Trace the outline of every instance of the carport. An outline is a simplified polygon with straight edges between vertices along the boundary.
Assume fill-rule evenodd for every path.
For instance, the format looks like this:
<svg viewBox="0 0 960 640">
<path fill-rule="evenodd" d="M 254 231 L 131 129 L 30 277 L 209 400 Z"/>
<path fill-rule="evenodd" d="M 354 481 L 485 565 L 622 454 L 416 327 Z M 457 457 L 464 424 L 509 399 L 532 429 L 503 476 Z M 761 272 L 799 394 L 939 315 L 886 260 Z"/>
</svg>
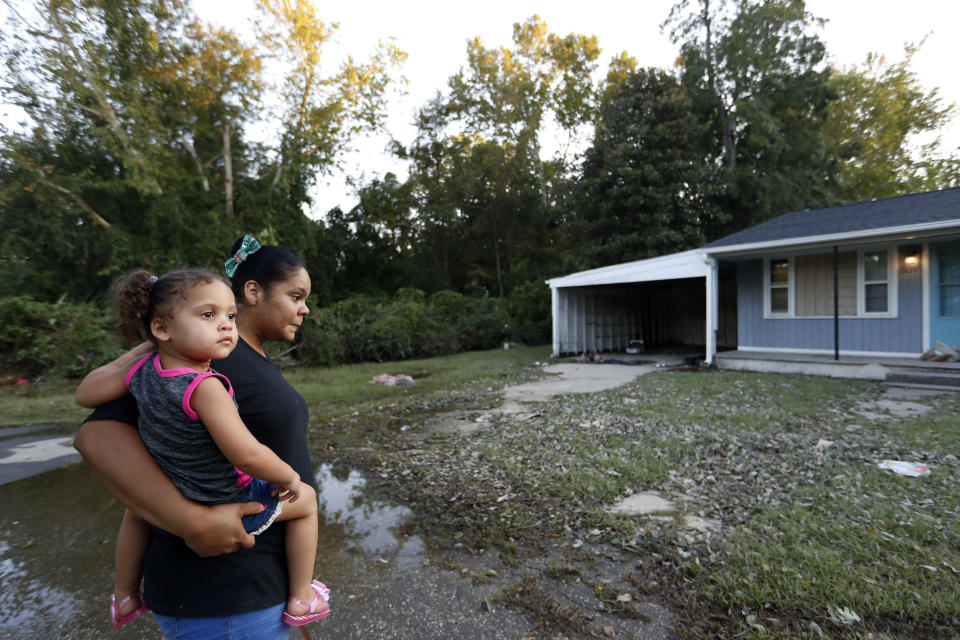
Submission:
<svg viewBox="0 0 960 640">
<path fill-rule="evenodd" d="M 698 249 L 580 272 L 548 280 L 552 295 L 553 351 L 555 356 L 571 353 L 621 351 L 626 349 L 630 340 L 643 340 L 647 347 L 670 346 L 696 346 L 704 350 L 706 362 L 711 362 L 717 349 L 720 315 L 728 319 L 727 306 L 718 303 L 719 279 L 717 262 Z M 735 296 L 732 339 L 735 344 Z M 723 343 L 730 333 L 724 329 Z M 722 305 L 724 312 L 717 311 Z"/>
</svg>

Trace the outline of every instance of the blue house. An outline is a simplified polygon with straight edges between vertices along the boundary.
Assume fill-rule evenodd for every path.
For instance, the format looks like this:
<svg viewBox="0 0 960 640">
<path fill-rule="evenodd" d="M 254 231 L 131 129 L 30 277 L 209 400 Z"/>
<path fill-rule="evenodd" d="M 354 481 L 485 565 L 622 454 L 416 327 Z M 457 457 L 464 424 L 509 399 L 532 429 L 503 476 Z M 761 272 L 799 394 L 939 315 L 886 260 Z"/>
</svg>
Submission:
<svg viewBox="0 0 960 640">
<path fill-rule="evenodd" d="M 841 359 L 869 364 L 884 359 L 916 359 L 939 342 L 960 346 L 960 187 L 823 209 L 791 212 L 725 237 L 691 251 L 582 272 L 549 280 L 553 295 L 555 354 L 622 349 L 629 340 L 643 340 L 646 346 L 699 348 L 706 362 L 737 368 L 761 368 L 747 361 Z"/>
</svg>

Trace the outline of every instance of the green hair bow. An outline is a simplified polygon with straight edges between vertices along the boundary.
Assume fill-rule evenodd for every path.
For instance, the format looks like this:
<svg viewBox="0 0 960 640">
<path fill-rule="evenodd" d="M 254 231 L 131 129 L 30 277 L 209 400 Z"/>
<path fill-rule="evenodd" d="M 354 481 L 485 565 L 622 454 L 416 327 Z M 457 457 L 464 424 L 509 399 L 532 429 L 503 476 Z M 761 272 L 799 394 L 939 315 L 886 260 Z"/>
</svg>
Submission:
<svg viewBox="0 0 960 640">
<path fill-rule="evenodd" d="M 228 277 L 233 277 L 239 265 L 247 259 L 251 255 L 262 247 L 255 238 L 249 235 L 245 235 L 242 241 L 239 249 L 235 255 L 228 259 L 225 263 L 225 272 Z"/>
</svg>

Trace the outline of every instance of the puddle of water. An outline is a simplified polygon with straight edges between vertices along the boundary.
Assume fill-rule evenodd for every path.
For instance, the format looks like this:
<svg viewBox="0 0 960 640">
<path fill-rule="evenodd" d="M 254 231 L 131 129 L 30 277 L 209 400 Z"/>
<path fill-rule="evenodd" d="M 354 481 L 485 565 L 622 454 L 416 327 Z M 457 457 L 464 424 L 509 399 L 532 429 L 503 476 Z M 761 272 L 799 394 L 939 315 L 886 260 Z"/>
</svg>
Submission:
<svg viewBox="0 0 960 640">
<path fill-rule="evenodd" d="M 97 482 L 80 462 L 39 475 L 0 486 L 0 605 L 0 639 L 58 638 L 72 640 L 106 637 L 122 640 L 134 638 L 160 639 L 159 631 L 149 618 L 114 632 L 109 625 L 108 602 L 112 586 L 114 543 L 123 509 Z M 321 465 L 317 472 L 320 521 L 317 576 L 344 597 L 338 603 L 345 606 L 348 593 L 376 583 L 386 569 L 420 562 L 425 552 L 423 541 L 404 532 L 411 511 L 366 497 L 366 480 L 356 471 Z"/>
<path fill-rule="evenodd" d="M 379 564 L 395 563 L 409 565 L 421 560 L 425 552 L 425 545 L 419 537 L 404 534 L 405 526 L 413 514 L 406 506 L 394 506 L 365 497 L 366 480 L 360 472 L 348 469 L 339 469 L 323 463 L 315 474 L 320 512 L 318 564 L 321 571 L 333 561 L 339 560 L 346 563 L 349 559 L 360 560 L 352 573 L 361 573 L 372 556 Z M 331 547 L 338 553 L 335 557 L 324 557 L 325 550 Z"/>
</svg>

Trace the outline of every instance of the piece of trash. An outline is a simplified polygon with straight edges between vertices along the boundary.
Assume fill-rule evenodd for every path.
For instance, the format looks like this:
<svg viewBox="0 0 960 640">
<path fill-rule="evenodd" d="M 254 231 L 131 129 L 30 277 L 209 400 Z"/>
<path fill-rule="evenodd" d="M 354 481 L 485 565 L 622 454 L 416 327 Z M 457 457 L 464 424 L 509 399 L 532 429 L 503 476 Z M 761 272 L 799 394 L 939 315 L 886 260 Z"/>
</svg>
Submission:
<svg viewBox="0 0 960 640">
<path fill-rule="evenodd" d="M 935 573 L 939 570 L 937 568 L 929 565 L 920 565 L 920 567 L 929 571 L 933 573 Z"/>
<path fill-rule="evenodd" d="M 951 347 L 939 340 L 937 340 L 934 348 L 929 349 L 922 354 L 921 359 L 927 361 L 953 361 L 960 360 L 960 354 L 955 347 Z"/>
<path fill-rule="evenodd" d="M 415 381 L 409 375 L 401 374 L 395 375 L 381 374 L 376 376 L 372 379 L 371 383 L 376 384 L 381 384 L 387 386 L 415 386 Z"/>
<path fill-rule="evenodd" d="M 861 622 L 861 619 L 855 612 L 848 608 L 844 607 L 839 607 L 834 610 L 828 607 L 828 611 L 831 615 L 830 620 L 833 622 L 850 626 L 857 622 Z"/>
<path fill-rule="evenodd" d="M 827 448 L 834 444 L 834 442 L 829 440 L 823 439 L 819 439 L 815 446 L 815 450 L 822 450 Z"/>
<path fill-rule="evenodd" d="M 824 634 L 820 626 L 816 622 L 810 621 L 809 626 L 810 630 L 816 633 L 820 639 L 824 639 Z"/>
<path fill-rule="evenodd" d="M 29 379 L 19 379 L 13 384 L 16 386 L 29 383 Z"/>
<path fill-rule="evenodd" d="M 604 634 L 605 634 L 609 637 L 615 637 L 615 629 L 611 626 L 604 626 L 603 629 Z"/>
<path fill-rule="evenodd" d="M 748 626 L 757 631 L 761 631 L 762 632 L 766 631 L 765 627 L 761 624 L 757 622 L 755 615 L 751 614 L 746 616 L 746 622 Z"/>
<path fill-rule="evenodd" d="M 628 593 L 622 593 L 624 594 L 619 594 L 617 597 L 617 602 L 623 602 L 621 603 L 631 602 L 632 600 L 632 595 Z"/>
<path fill-rule="evenodd" d="M 879 468 L 892 471 L 900 475 L 911 477 L 921 477 L 930 475 L 930 470 L 928 465 L 904 461 L 889 460 L 885 460 L 877 464 Z"/>
</svg>

